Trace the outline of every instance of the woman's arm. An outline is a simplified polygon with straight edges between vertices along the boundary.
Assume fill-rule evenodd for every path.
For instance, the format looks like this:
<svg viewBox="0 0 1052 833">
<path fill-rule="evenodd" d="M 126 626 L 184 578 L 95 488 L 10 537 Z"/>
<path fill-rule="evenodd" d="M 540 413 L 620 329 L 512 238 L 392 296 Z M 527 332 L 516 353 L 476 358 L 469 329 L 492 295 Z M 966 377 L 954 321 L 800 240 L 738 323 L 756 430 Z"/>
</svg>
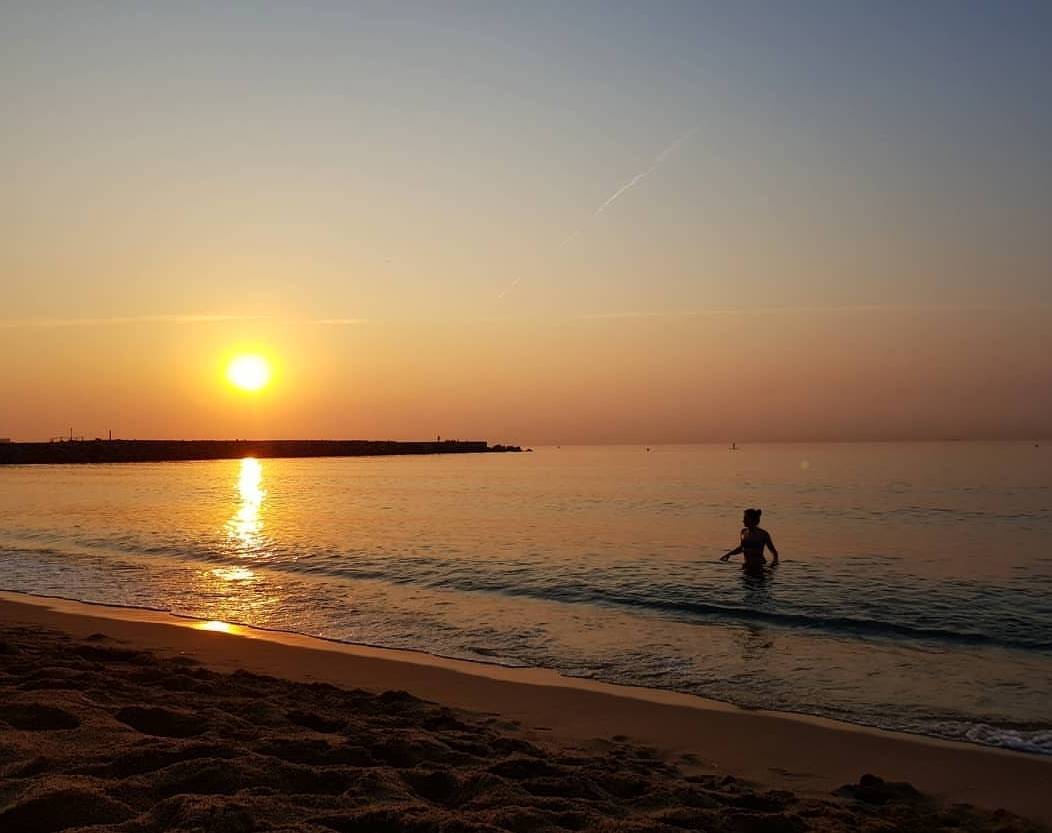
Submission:
<svg viewBox="0 0 1052 833">
<path fill-rule="evenodd" d="M 743 546 L 739 544 L 739 546 L 730 551 L 723 555 L 720 559 L 722 561 L 726 561 L 733 555 L 739 554 L 743 552 Z"/>
<path fill-rule="evenodd" d="M 769 533 L 766 533 L 766 545 L 769 550 L 773 553 L 772 565 L 778 563 L 779 559 L 779 555 L 777 550 Z"/>
</svg>

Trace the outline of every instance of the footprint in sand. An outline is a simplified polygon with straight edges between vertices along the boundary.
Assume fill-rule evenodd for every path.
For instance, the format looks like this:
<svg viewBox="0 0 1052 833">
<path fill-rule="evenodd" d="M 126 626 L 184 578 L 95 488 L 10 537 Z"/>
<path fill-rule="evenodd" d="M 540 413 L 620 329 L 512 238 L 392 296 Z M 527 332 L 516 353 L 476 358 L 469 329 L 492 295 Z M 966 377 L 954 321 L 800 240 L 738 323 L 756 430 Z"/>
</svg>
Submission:
<svg viewBox="0 0 1052 833">
<path fill-rule="evenodd" d="M 127 706 L 119 710 L 115 716 L 117 720 L 144 734 L 163 737 L 182 738 L 198 735 L 204 732 L 206 728 L 199 716 L 160 707 Z"/>
</svg>

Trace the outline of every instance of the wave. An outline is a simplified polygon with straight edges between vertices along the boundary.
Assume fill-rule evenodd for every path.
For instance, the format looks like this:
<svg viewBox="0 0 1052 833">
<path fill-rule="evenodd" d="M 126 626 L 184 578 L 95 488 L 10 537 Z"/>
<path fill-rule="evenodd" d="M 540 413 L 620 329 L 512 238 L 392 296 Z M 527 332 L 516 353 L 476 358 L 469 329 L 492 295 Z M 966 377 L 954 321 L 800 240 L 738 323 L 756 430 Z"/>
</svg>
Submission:
<svg viewBox="0 0 1052 833">
<path fill-rule="evenodd" d="M 1029 650 L 1052 650 L 1052 640 L 1036 640 L 1004 638 L 982 633 L 911 625 L 896 622 L 838 616 L 818 616 L 810 614 L 772 611 L 702 602 L 684 602 L 621 596 L 593 591 L 582 595 L 581 600 L 616 605 L 622 607 L 686 613 L 701 618 L 763 624 L 862 636 L 895 637 L 921 641 L 937 641 L 973 645 L 982 645 Z"/>
<path fill-rule="evenodd" d="M 483 593 L 555 603 L 589 605 L 721 625 L 762 626 L 818 632 L 828 635 L 1038 651 L 1052 651 L 1052 631 L 1046 626 L 1052 611 L 1041 607 L 1044 592 L 1031 602 L 1039 607 L 1020 613 L 1021 591 L 1009 590 L 1010 597 L 999 601 L 987 619 L 1001 629 L 1011 626 L 1012 633 L 948 626 L 957 609 L 970 609 L 968 622 L 977 622 L 975 599 L 981 595 L 990 608 L 989 588 L 963 585 L 946 594 L 947 581 L 933 587 L 887 585 L 875 602 L 873 587 L 862 588 L 844 577 L 805 575 L 803 585 L 781 594 L 777 608 L 768 603 L 744 605 L 711 596 L 715 588 L 690 580 L 671 582 L 654 579 L 655 566 L 645 563 L 618 567 L 616 579 L 611 570 L 576 566 L 544 569 L 537 565 L 492 560 L 482 565 L 429 556 L 385 556 L 321 551 L 302 553 L 273 553 L 252 563 L 253 568 L 308 577 L 352 581 L 372 581 L 467 593 Z M 138 546 L 131 540 L 82 539 L 66 550 L 50 546 L 1 546 L 0 552 L 33 556 L 100 555 L 99 551 L 158 556 L 199 563 L 245 566 L 244 554 L 199 548 L 195 550 L 164 545 Z M 867 606 L 882 615 L 850 615 L 843 612 L 845 594 L 855 608 Z M 940 613 L 943 622 L 917 621 Z M 647 593 L 631 592 L 628 588 L 647 587 Z M 815 609 L 825 599 L 825 610 Z"/>
<path fill-rule="evenodd" d="M 1037 754 L 1052 756 L 1052 730 L 1045 728 L 1030 730 L 1024 730 L 994 726 L 983 723 L 976 723 L 966 727 L 960 733 L 959 739 L 978 744 Z M 932 726 L 924 728 L 938 734 L 940 726 Z"/>
</svg>

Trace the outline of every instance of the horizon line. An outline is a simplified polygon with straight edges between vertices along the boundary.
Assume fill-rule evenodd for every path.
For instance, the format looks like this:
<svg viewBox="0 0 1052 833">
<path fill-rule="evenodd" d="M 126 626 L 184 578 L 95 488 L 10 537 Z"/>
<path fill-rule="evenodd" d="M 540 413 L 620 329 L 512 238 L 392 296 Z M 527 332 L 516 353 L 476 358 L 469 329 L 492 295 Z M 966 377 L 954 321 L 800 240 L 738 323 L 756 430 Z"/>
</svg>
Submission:
<svg viewBox="0 0 1052 833">
<path fill-rule="evenodd" d="M 646 447 L 736 444 L 740 448 L 746 445 L 860 444 L 907 443 L 1019 443 L 1052 442 L 1052 434 L 1021 437 L 978 436 L 916 437 L 911 438 L 897 437 L 770 439 L 729 439 L 648 441 L 543 442 L 533 443 L 534 447 L 630 447 L 639 446 Z M 106 442 L 239 442 L 250 443 L 273 442 L 382 442 L 405 443 L 466 442 L 490 442 L 486 440 L 449 437 L 443 440 L 394 438 L 332 437 L 163 437 L 89 437 L 78 435 L 71 440 L 67 435 L 54 435 L 46 439 L 17 439 L 6 436 L 0 437 L 7 444 L 46 444 Z M 495 443 L 501 445 L 517 444 L 526 446 L 530 443 L 508 441 Z"/>
</svg>

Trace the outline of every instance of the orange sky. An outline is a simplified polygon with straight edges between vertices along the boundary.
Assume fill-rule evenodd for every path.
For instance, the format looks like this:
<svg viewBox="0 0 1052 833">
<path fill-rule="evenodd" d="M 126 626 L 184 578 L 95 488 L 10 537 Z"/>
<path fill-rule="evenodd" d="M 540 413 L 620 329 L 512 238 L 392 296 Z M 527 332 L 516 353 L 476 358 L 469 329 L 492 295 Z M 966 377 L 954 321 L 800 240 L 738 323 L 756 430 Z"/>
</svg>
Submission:
<svg viewBox="0 0 1052 833">
<path fill-rule="evenodd" d="M 519 443 L 966 437 L 1025 438 L 1052 434 L 1052 99 L 1048 4 L 801 4 L 787 15 L 779 4 L 611 4 L 586 0 L 571 4 L 153 4 L 130 13 L 117 6 L 41 2 L 0 8 L 0 87 L 8 127 L 0 151 L 6 181 L 0 199 L 0 435 L 35 440 L 70 431 L 83 436 L 425 438 L 437 435 Z M 223 362 L 244 349 L 262 352 L 274 361 L 274 383 L 256 396 L 235 392 L 223 380 Z"/>
<path fill-rule="evenodd" d="M 3 435 L 37 440 L 73 429 L 76 435 L 135 437 L 314 437 L 425 438 L 436 435 L 514 443 L 748 441 L 752 440 L 997 437 L 1026 439 L 1046 435 L 1052 399 L 1047 373 L 1052 337 L 1045 310 L 905 310 L 892 308 L 623 315 L 543 321 L 513 320 L 334 324 L 291 319 L 40 324 L 0 329 L 2 354 L 19 357 L 6 368 Z M 233 389 L 224 376 L 226 360 L 241 350 L 260 351 L 273 361 L 274 379 L 264 391 L 250 394 Z"/>
</svg>

